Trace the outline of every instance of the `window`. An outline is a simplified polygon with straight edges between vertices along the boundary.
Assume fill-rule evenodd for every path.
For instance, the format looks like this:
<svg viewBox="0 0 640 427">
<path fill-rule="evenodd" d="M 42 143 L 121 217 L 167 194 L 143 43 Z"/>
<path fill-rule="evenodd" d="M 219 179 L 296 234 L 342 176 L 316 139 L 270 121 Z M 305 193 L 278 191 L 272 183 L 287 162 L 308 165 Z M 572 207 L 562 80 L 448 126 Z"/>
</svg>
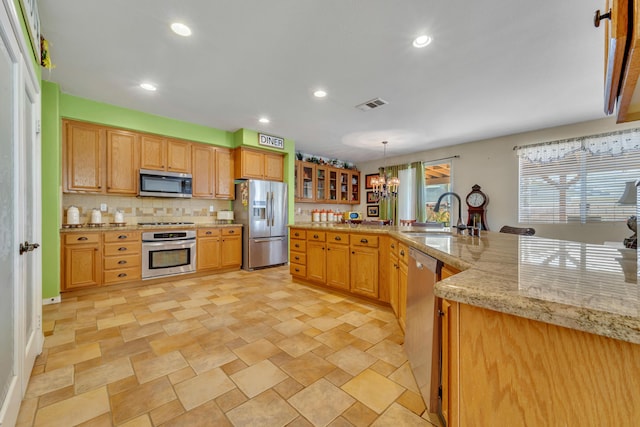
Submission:
<svg viewBox="0 0 640 427">
<path fill-rule="evenodd" d="M 517 148 L 519 159 L 519 222 L 524 223 L 554 223 L 616 221 L 624 220 L 635 212 L 635 205 L 623 205 L 618 202 L 624 191 L 626 182 L 640 179 L 640 128 L 629 131 L 625 131 Z"/>
<path fill-rule="evenodd" d="M 433 209 L 438 199 L 443 193 L 451 191 L 451 160 L 444 162 L 424 162 L 424 181 L 425 185 L 424 192 L 424 198 L 426 213 L 426 220 L 429 222 L 443 222 L 447 224 L 450 222 L 451 198 L 447 198 L 443 199 L 439 213 L 434 212 Z"/>
</svg>

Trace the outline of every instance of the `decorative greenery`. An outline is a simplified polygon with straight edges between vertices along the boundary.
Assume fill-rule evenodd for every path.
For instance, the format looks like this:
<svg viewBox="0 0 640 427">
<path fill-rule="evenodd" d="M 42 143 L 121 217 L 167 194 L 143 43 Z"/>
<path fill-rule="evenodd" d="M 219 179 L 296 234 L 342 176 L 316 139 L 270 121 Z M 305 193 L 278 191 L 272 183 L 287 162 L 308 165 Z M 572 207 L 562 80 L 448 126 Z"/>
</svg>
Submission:
<svg viewBox="0 0 640 427">
<path fill-rule="evenodd" d="M 41 65 L 47 69 L 52 70 L 50 69 L 55 68 L 55 66 L 51 61 L 49 53 L 49 44 L 47 40 L 42 36 L 40 37 L 41 53 Z"/>
<path fill-rule="evenodd" d="M 328 165 L 333 167 L 346 169 L 357 170 L 357 167 L 353 164 L 334 158 L 329 159 L 318 156 L 307 154 L 306 153 L 296 152 L 296 159 L 320 165 Z"/>
</svg>

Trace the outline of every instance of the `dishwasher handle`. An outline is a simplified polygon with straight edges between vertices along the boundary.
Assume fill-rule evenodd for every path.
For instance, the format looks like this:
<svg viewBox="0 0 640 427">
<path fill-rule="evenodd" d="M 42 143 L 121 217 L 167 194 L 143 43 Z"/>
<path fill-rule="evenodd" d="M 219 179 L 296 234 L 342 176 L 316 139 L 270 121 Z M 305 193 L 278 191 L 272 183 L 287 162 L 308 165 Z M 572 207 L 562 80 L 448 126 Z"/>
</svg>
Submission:
<svg viewBox="0 0 640 427">
<path fill-rule="evenodd" d="M 421 270 L 426 269 L 437 274 L 442 262 L 416 249 L 411 247 L 409 250 L 409 256 L 413 263 L 415 262 L 416 267 Z"/>
</svg>

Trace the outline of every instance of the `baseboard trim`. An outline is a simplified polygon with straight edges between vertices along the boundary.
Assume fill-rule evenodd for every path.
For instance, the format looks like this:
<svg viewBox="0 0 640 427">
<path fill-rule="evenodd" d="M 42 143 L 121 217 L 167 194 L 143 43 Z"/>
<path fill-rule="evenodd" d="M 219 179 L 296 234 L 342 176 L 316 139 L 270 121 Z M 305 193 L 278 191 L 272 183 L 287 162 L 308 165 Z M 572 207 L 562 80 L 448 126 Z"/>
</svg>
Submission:
<svg viewBox="0 0 640 427">
<path fill-rule="evenodd" d="M 57 296 L 43 299 L 42 304 L 42 305 L 46 305 L 55 304 L 61 303 L 61 296 L 59 295 Z"/>
</svg>

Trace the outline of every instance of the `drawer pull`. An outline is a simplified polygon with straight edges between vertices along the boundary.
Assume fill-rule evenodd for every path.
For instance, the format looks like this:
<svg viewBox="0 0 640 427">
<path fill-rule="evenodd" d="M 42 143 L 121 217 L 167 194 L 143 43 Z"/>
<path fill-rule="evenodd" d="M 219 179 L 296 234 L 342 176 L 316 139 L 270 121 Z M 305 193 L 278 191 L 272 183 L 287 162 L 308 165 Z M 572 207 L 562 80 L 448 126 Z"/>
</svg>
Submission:
<svg viewBox="0 0 640 427">
<path fill-rule="evenodd" d="M 341 241 L 341 237 L 339 236 L 335 236 L 334 240 L 335 239 L 337 241 Z"/>
<path fill-rule="evenodd" d="M 391 248 L 394 249 L 395 249 L 395 244 L 391 244 Z"/>
<path fill-rule="evenodd" d="M 127 263 L 127 261 L 125 260 L 122 260 L 118 261 L 119 266 L 120 265 L 123 265 Z"/>
<path fill-rule="evenodd" d="M 401 250 L 400 253 L 401 256 L 404 256 L 405 255 L 405 251 L 403 250 Z"/>
<path fill-rule="evenodd" d="M 118 274 L 118 277 L 125 277 L 128 275 L 125 273 L 122 273 Z"/>
<path fill-rule="evenodd" d="M 297 268 L 295 268 L 296 273 L 297 272 L 299 272 L 301 271 Z"/>
<path fill-rule="evenodd" d="M 210 231 L 208 231 L 204 234 L 210 235 L 213 233 Z"/>
<path fill-rule="evenodd" d="M 231 229 L 233 230 L 229 230 L 228 233 L 230 234 L 234 234 L 235 232 L 235 230 Z"/>
<path fill-rule="evenodd" d="M 77 238 L 78 241 L 84 241 L 88 240 L 88 238 L 84 236 Z"/>
<path fill-rule="evenodd" d="M 300 245 L 296 243 L 294 246 L 297 248 L 301 247 L 300 246 Z"/>
<path fill-rule="evenodd" d="M 126 235 L 120 235 L 119 234 L 118 239 L 127 239 L 128 236 Z"/>
<path fill-rule="evenodd" d="M 319 235 L 315 234 L 313 236 L 314 239 L 318 239 L 319 237 Z"/>
<path fill-rule="evenodd" d="M 300 260 L 299 256 L 295 256 L 294 258 L 297 262 L 298 261 Z"/>
<path fill-rule="evenodd" d="M 118 251 L 126 251 L 127 249 L 127 247 L 122 247 L 118 248 Z"/>
<path fill-rule="evenodd" d="M 299 237 L 299 233 L 297 232 L 295 233 L 294 234 L 295 237 Z"/>
<path fill-rule="evenodd" d="M 361 243 L 366 244 L 368 243 L 368 240 L 364 238 L 360 240 Z"/>
</svg>

